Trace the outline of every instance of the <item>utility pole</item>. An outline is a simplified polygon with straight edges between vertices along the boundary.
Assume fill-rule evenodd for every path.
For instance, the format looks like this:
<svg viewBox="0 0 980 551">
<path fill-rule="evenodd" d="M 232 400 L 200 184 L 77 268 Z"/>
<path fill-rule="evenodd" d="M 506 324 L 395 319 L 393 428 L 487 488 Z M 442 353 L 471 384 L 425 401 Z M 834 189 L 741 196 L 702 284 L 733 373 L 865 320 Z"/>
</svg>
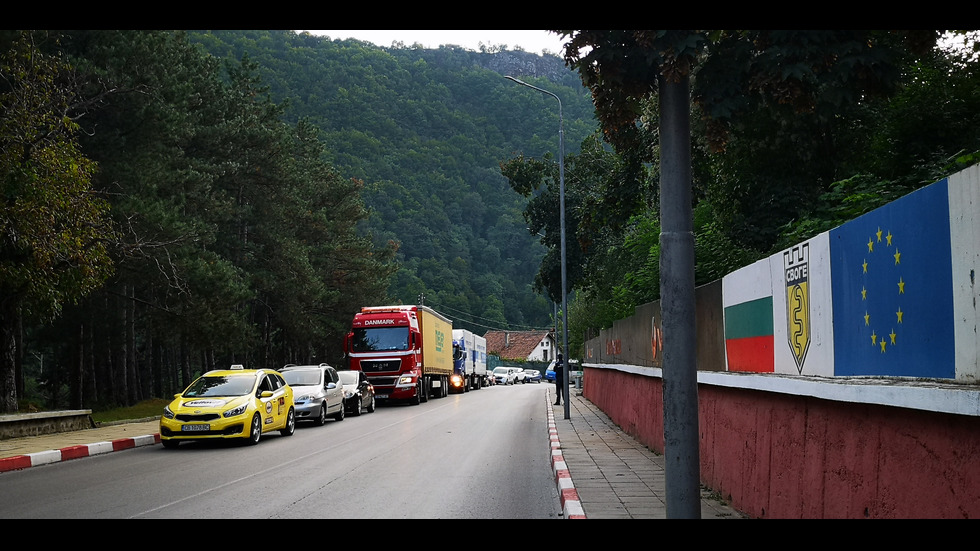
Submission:
<svg viewBox="0 0 980 551">
<path fill-rule="evenodd" d="M 686 75 L 672 79 L 660 76 L 661 202 L 661 298 L 664 342 L 663 387 L 666 493 L 667 518 L 700 518 L 700 490 L 696 345 L 693 214 L 691 202 L 690 103 L 690 78 Z"/>
</svg>

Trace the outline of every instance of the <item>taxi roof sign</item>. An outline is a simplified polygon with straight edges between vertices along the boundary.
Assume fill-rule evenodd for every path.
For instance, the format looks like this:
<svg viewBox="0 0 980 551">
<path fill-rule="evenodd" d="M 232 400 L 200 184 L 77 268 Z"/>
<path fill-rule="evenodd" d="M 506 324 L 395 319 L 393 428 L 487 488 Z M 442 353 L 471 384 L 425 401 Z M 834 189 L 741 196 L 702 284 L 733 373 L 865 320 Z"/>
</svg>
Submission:
<svg viewBox="0 0 980 551">
<path fill-rule="evenodd" d="M 240 370 L 244 369 L 244 366 L 241 364 L 233 364 L 230 369 L 235 370 Z"/>
</svg>

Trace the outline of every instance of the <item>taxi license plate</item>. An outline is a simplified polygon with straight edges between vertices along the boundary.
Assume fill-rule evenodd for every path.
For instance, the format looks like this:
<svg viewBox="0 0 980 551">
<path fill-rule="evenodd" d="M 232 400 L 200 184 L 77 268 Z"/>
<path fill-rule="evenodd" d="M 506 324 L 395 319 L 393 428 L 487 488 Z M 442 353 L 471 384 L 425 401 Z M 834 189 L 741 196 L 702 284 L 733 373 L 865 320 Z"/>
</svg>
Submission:
<svg viewBox="0 0 980 551">
<path fill-rule="evenodd" d="M 191 425 L 182 425 L 181 430 L 184 432 L 210 431 L 210 424 L 193 424 Z"/>
</svg>

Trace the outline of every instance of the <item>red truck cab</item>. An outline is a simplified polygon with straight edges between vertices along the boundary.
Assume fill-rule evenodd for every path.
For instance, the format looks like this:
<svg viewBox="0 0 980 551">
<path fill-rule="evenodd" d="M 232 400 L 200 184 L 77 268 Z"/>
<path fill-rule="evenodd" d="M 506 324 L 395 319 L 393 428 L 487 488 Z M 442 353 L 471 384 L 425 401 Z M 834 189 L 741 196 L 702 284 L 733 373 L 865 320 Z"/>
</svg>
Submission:
<svg viewBox="0 0 980 551">
<path fill-rule="evenodd" d="M 363 371 L 375 389 L 377 399 L 408 400 L 416 404 L 427 400 L 430 392 L 439 392 L 448 382 L 448 378 L 452 373 L 451 322 L 440 314 L 423 306 L 381 306 L 363 308 L 354 317 L 351 328 L 344 341 L 344 351 L 348 359 L 350 369 Z"/>
</svg>

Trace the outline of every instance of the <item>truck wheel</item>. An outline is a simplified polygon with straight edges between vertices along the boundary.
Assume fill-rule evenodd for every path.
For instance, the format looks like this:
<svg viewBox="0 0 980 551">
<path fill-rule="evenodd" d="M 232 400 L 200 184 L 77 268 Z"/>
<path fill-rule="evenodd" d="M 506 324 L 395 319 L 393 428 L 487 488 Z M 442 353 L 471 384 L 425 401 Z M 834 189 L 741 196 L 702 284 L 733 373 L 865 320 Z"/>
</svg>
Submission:
<svg viewBox="0 0 980 551">
<path fill-rule="evenodd" d="M 420 379 L 419 383 L 419 387 L 417 390 L 418 397 L 420 402 L 424 403 L 428 401 L 428 391 L 429 385 L 424 379 Z"/>
</svg>

